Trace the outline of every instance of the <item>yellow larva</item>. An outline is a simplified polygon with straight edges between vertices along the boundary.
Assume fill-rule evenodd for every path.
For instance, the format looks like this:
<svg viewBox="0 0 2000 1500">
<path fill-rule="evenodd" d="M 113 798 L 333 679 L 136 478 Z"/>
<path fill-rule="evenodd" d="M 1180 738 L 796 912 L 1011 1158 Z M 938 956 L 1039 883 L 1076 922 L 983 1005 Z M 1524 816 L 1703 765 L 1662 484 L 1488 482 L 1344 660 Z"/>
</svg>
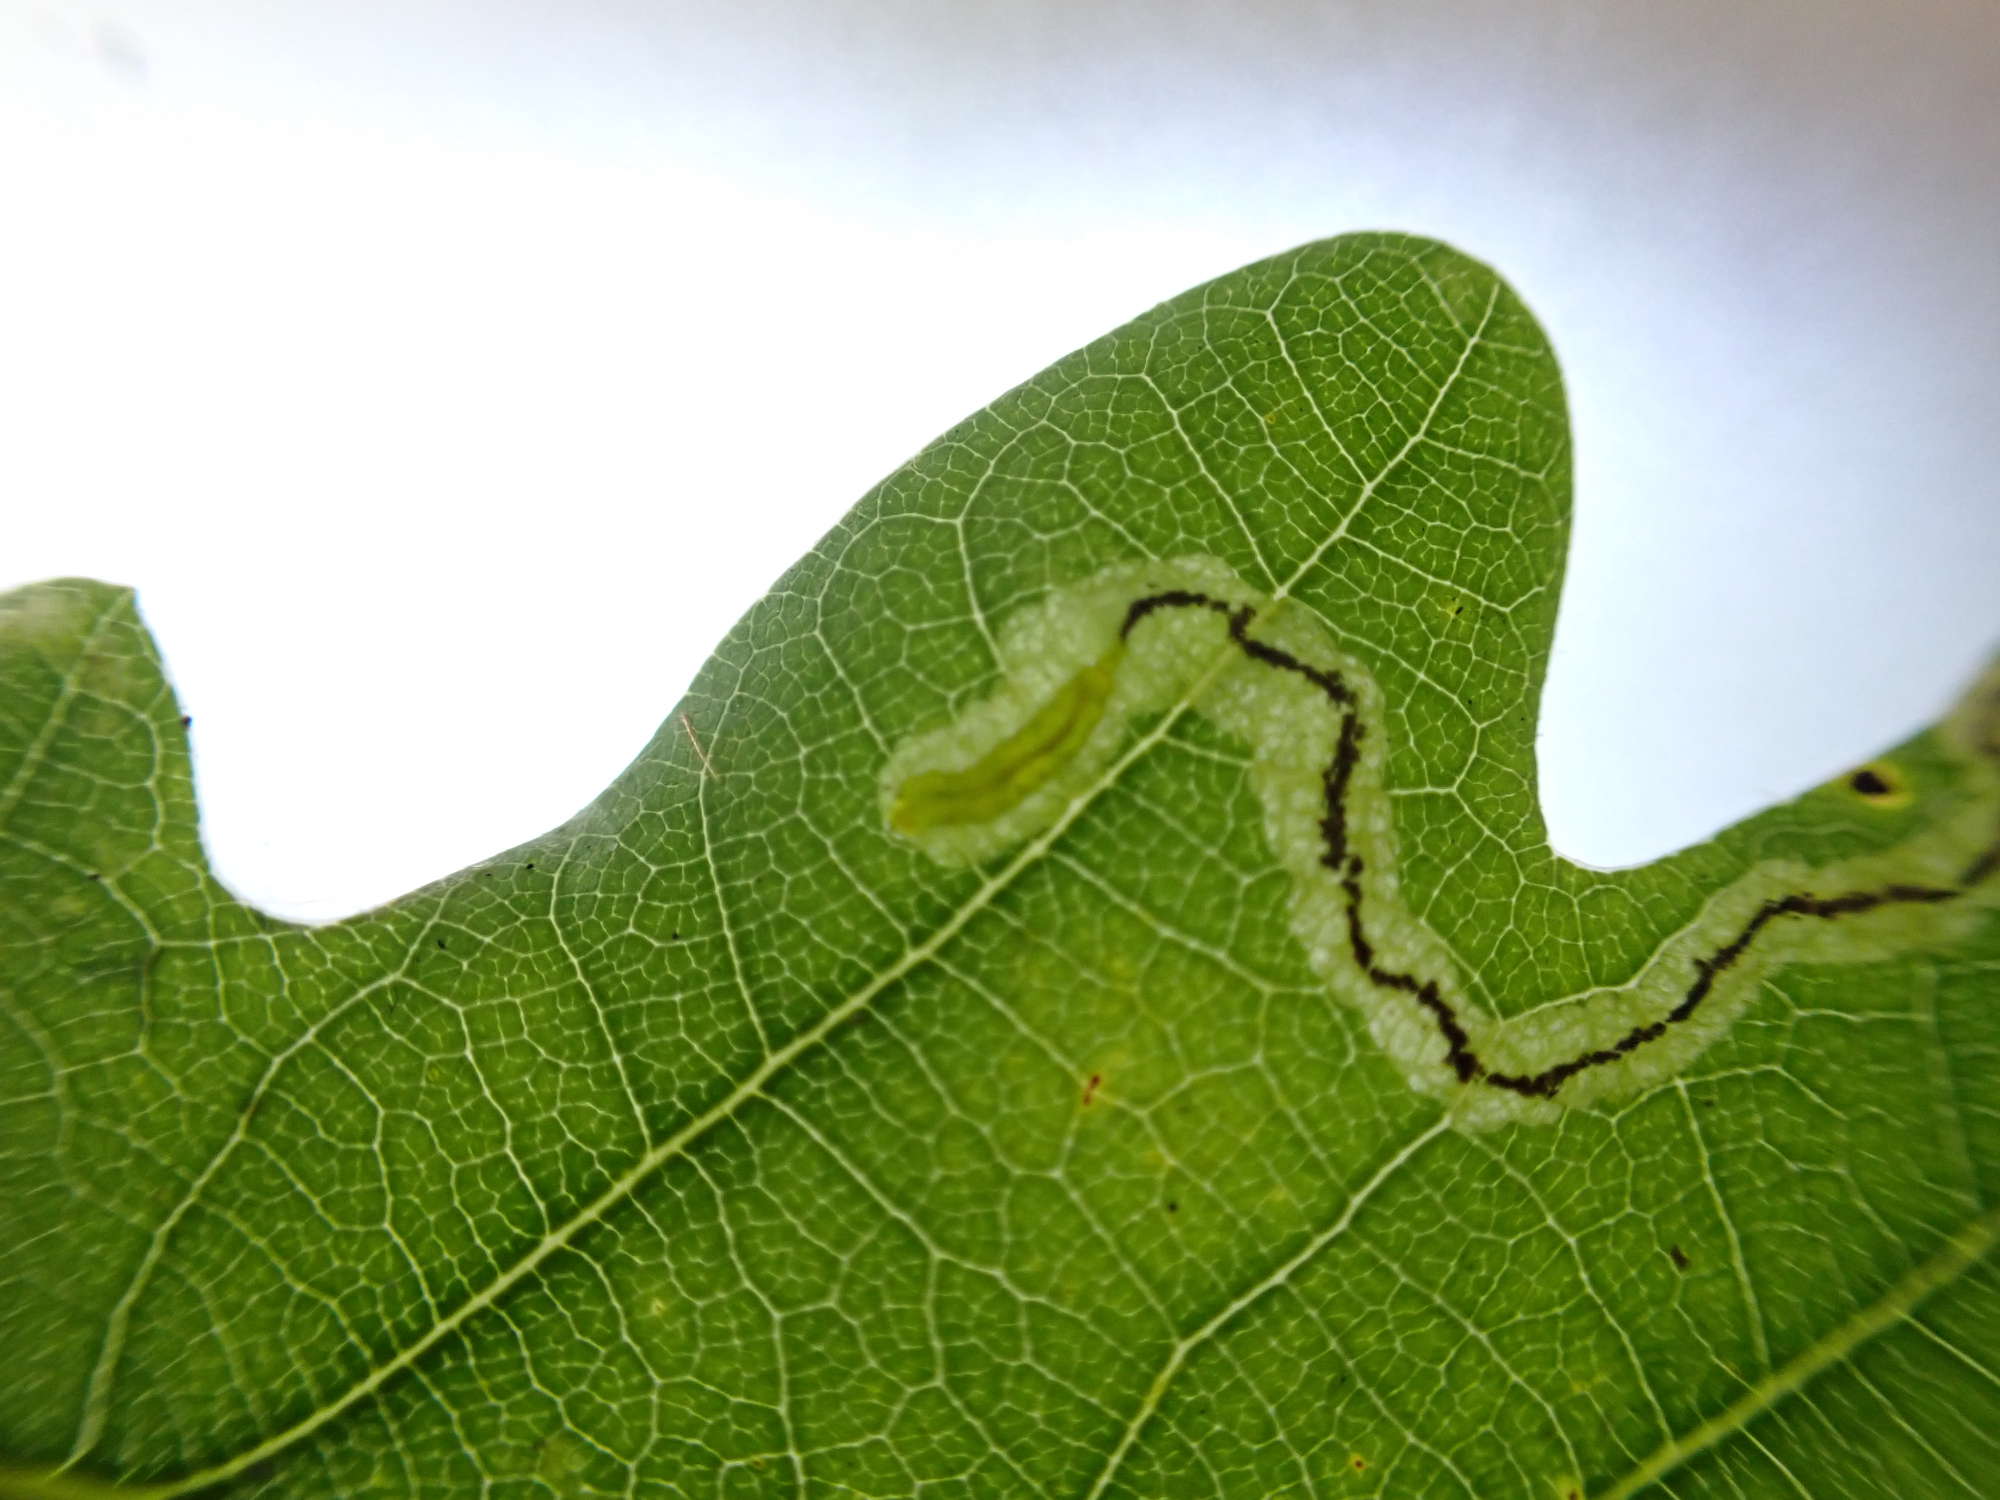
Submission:
<svg viewBox="0 0 2000 1500">
<path fill-rule="evenodd" d="M 1482 1005 L 1450 943 L 1404 897 L 1385 762 L 1391 719 L 1367 664 L 1347 655 L 1313 612 L 1260 596 L 1218 559 L 1196 557 L 1113 565 L 1020 611 L 1001 628 L 994 691 L 890 751 L 877 786 L 889 831 L 947 868 L 987 863 L 1086 814 L 1092 798 L 1116 785 L 1125 761 L 1185 712 L 1198 715 L 1243 750 L 1269 856 L 1289 878 L 1288 927 L 1333 997 L 1351 1006 L 1410 1087 L 1448 1102 L 1452 1124 L 1465 1131 L 1556 1119 L 1565 1109 L 1627 1098 L 1682 1072 L 1756 1000 L 1766 976 L 1791 963 L 1872 963 L 1961 939 L 2000 905 L 2000 667 L 1939 728 L 1925 792 L 1909 764 L 1883 759 L 1849 773 L 1835 785 L 1870 808 L 1918 812 L 1899 842 L 1826 864 L 1767 857 L 1715 892 L 1695 918 L 1662 935 L 1634 972 L 1502 1016 Z"/>
<path fill-rule="evenodd" d="M 1071 678 L 1016 732 L 999 743 L 971 766 L 958 770 L 934 770 L 911 776 L 897 791 L 889 816 L 892 828 L 907 836 L 935 828 L 986 823 L 1010 810 L 1069 763 L 1086 742 L 1102 717 L 1123 647 L 1116 643 L 1097 660 Z"/>
</svg>

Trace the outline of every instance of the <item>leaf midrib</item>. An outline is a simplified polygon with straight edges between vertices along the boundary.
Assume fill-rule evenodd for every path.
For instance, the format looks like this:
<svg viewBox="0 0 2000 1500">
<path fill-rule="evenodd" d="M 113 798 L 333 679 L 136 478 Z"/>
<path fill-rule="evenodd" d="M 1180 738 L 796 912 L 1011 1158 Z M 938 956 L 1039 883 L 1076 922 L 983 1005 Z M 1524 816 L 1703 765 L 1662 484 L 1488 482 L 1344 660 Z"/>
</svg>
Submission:
<svg viewBox="0 0 2000 1500">
<path fill-rule="evenodd" d="M 1746 1427 L 1750 1422 L 1876 1337 L 1909 1317 L 1920 1303 L 1958 1279 L 2000 1245 L 2000 1205 L 1968 1220 L 1935 1253 L 1896 1281 L 1878 1300 L 1865 1306 L 1755 1382 L 1724 1410 L 1666 1441 L 1647 1458 L 1589 1500 L 1625 1500 Z"/>
<path fill-rule="evenodd" d="M 929 962 L 1026 870 L 1039 861 L 1097 798 L 1170 734 L 1192 708 L 1208 681 L 1234 659 L 1224 646 L 1211 667 L 1194 678 L 1179 700 L 1065 807 L 1047 829 L 1029 841 L 923 941 L 772 1053 L 727 1094 L 641 1155 L 635 1163 L 481 1288 L 335 1397 L 239 1455 L 147 1490 L 164 1500 L 222 1484 L 306 1439 L 373 1395 L 477 1316 L 492 1307 L 629 1198 L 653 1175 L 764 1092 L 768 1085 L 893 985 Z M 1343 538 L 1379 489 L 1427 438 L 1432 425 L 1482 341 L 1501 294 L 1496 280 L 1477 324 L 1409 437 L 1358 490 L 1346 513 L 1302 562 L 1269 594 L 1272 607 L 1287 599 Z M 225 1141 L 155 1236 L 160 1245 L 245 1136 L 239 1128 Z M 86 1407 L 109 1408 L 109 1380 L 123 1349 L 110 1347 L 110 1329 L 98 1365 L 107 1380 L 101 1392 L 94 1378 Z M 1173 1359 L 1131 1425 L 1119 1452 L 1127 1451 L 1181 1363 Z M 1270 1276 L 1259 1280 L 1198 1334 L 1205 1339 L 1258 1294 Z M 1332 1229 L 1315 1236 L 1295 1259 L 1301 1265 L 1333 1239 L 1352 1214 L 1343 1212 Z M 153 1257 L 131 1284 L 124 1301 L 136 1304 Z M 70 1470 L 88 1454 L 80 1428 L 78 1443 L 61 1468 Z M 266 1087 L 297 1046 L 275 1059 L 261 1082 Z M 1098 1484 L 1108 1483 L 1115 1465 L 1109 1465 Z M 344 1014 L 360 993 L 336 1009 Z"/>
<path fill-rule="evenodd" d="M 1110 766 L 1094 785 L 1079 793 L 1047 829 L 1024 846 L 1002 869 L 986 880 L 934 933 L 768 1056 L 740 1084 L 640 1156 L 635 1163 L 484 1286 L 341 1394 L 244 1453 L 174 1482 L 158 1494 L 182 1495 L 226 1481 L 306 1438 L 378 1390 L 477 1315 L 492 1306 L 633 1195 L 645 1181 L 714 1128 L 730 1120 L 773 1081 L 891 986 L 929 962 L 1027 868 L 1036 863 L 1101 793 L 1168 734 L 1192 706 L 1190 700 L 1174 707 Z M 1217 671 L 1232 659 L 1227 650 L 1217 651 Z"/>
</svg>

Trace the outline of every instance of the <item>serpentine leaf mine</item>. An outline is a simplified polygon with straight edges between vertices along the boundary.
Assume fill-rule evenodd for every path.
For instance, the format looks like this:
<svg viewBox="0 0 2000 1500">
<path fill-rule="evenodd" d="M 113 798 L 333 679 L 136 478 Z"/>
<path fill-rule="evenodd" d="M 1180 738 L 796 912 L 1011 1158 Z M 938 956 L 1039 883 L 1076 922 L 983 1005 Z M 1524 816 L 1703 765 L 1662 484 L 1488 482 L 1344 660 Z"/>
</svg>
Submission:
<svg viewBox="0 0 2000 1500">
<path fill-rule="evenodd" d="M 1114 565 L 1021 611 L 1001 633 L 1001 684 L 949 725 L 912 738 L 890 755 L 881 779 L 884 816 L 893 832 L 947 866 L 983 862 L 1078 815 L 1117 776 L 1136 721 L 1199 713 L 1249 751 L 1248 775 L 1262 807 L 1265 843 L 1290 880 L 1290 929 L 1323 982 L 1361 1015 L 1375 1041 L 1412 1088 L 1445 1100 L 1461 1129 L 1555 1119 L 1563 1109 L 1633 1094 L 1674 1076 L 1728 1029 L 1753 999 L 1760 977 L 1787 963 L 1866 963 L 1955 938 L 2000 894 L 2000 672 L 1988 673 L 1940 731 L 1962 774 L 1895 847 L 1823 866 L 1767 859 L 1715 894 L 1695 920 L 1666 939 L 1623 983 L 1547 998 L 1514 1017 L 1494 1018 L 1469 998 L 1445 941 L 1401 899 L 1379 690 L 1372 675 L 1297 601 L 1270 605 L 1216 558 L 1190 557 L 1159 563 Z M 1914 800 L 1906 775 L 1881 760 L 1844 778 L 1859 804 L 1890 811 Z"/>
</svg>

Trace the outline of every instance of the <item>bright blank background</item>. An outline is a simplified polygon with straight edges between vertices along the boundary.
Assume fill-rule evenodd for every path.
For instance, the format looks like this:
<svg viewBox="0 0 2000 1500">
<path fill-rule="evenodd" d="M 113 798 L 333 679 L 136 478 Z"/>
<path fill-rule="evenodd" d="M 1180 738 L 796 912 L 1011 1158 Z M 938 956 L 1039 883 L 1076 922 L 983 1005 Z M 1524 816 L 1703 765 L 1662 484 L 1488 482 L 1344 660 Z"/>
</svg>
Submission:
<svg viewBox="0 0 2000 1500">
<path fill-rule="evenodd" d="M 0 13 L 0 587 L 65 572 L 134 582 L 191 713 L 212 856 L 234 887 L 279 912 L 323 919 L 361 908 L 544 829 L 590 798 L 644 742 L 716 637 L 865 487 L 952 421 L 1086 339 L 1193 282 L 1306 239 L 1366 226 L 1435 233 L 1500 267 L 1545 320 L 1567 369 L 1578 436 L 1577 539 L 1544 723 L 1544 797 L 1558 847 L 1598 864 L 1648 859 L 1836 770 L 1929 719 L 2000 635 L 2000 432 L 1991 399 L 2000 328 L 2000 14 L 1987 4 L 1211 4 L 805 0 L 702 6 L 619 0 L 15 4 Z"/>
</svg>

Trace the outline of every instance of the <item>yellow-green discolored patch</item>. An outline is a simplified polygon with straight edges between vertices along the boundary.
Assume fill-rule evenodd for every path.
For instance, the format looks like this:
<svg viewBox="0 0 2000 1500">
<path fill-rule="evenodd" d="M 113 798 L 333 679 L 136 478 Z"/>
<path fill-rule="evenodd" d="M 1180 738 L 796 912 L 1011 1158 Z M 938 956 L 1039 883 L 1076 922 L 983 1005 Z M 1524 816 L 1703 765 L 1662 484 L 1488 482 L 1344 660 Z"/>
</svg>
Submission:
<svg viewBox="0 0 2000 1500">
<path fill-rule="evenodd" d="M 564 1429 L 549 1434 L 539 1446 L 535 1471 L 535 1476 L 559 1495 L 569 1496 L 582 1493 L 582 1480 L 590 1455 L 589 1446 L 580 1438 Z"/>
</svg>

